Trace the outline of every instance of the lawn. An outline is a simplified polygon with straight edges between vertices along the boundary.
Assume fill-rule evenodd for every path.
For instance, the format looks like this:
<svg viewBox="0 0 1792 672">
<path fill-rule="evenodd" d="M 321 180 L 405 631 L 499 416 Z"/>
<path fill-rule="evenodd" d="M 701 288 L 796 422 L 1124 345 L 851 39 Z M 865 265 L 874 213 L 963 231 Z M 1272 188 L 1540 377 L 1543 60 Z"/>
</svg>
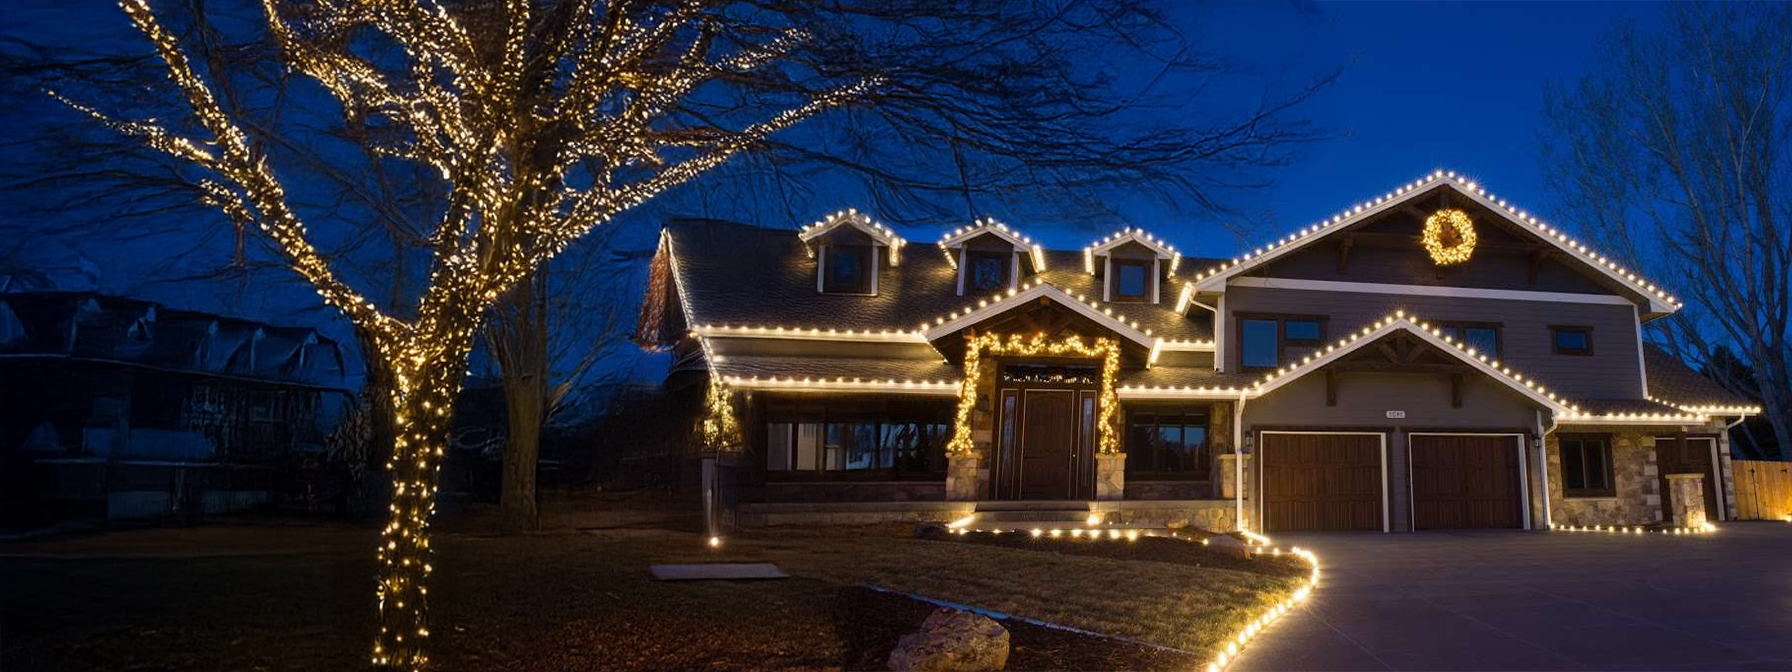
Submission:
<svg viewBox="0 0 1792 672">
<path fill-rule="evenodd" d="M 1163 658 L 1166 665 L 1206 659 L 1213 645 L 1295 587 L 1291 577 L 1177 563 L 913 537 L 907 527 L 769 529 L 734 534 L 714 550 L 696 532 L 625 526 L 602 529 L 565 528 L 519 538 L 443 532 L 431 594 L 435 668 L 449 670 L 744 669 L 859 667 L 878 659 L 893 641 L 866 641 L 864 609 L 903 611 L 851 587 L 867 583 L 1181 649 L 1194 655 Z M 362 668 L 371 640 L 374 530 L 344 526 L 215 525 L 197 528 L 137 530 L 0 547 L 0 670 L 305 670 Z M 651 562 L 774 561 L 794 578 L 774 581 L 661 583 L 646 574 Z"/>
</svg>

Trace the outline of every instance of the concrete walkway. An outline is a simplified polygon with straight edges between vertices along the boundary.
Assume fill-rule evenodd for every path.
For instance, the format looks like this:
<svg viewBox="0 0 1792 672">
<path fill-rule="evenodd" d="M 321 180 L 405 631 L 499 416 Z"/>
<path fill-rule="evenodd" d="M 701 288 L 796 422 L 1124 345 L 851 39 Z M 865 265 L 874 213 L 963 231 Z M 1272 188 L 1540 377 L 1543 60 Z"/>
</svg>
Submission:
<svg viewBox="0 0 1792 672">
<path fill-rule="evenodd" d="M 1242 671 L 1357 670 L 1792 670 L 1792 524 L 1769 522 L 1725 523 L 1717 535 L 1688 536 L 1497 532 L 1386 534 L 1281 534 L 1275 541 L 1315 549 L 1325 573 L 1314 597 L 1251 644 L 1230 669 Z"/>
</svg>

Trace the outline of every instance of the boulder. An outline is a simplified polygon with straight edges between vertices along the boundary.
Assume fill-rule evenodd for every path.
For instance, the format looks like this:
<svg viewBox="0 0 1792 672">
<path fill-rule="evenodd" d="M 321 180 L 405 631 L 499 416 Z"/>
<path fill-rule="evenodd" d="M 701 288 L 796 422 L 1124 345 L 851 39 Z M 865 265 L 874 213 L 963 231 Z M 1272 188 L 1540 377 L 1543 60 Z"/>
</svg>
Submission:
<svg viewBox="0 0 1792 672">
<path fill-rule="evenodd" d="M 1206 538 L 1206 547 L 1217 552 L 1227 553 L 1246 558 L 1249 554 L 1249 547 L 1247 543 L 1233 536 L 1222 534 Z"/>
<path fill-rule="evenodd" d="M 896 671 L 979 671 L 1004 669 L 1010 651 L 1010 636 L 1005 628 L 990 618 L 968 612 L 942 608 L 927 616 L 919 631 L 903 636 L 888 658 L 888 669 Z"/>
</svg>

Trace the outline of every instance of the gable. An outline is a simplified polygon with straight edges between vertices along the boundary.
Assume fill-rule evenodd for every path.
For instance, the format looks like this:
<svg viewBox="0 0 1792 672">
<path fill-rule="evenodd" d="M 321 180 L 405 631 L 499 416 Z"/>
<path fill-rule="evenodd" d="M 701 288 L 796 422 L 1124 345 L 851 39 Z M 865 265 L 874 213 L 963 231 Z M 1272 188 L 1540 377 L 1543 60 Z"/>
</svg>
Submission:
<svg viewBox="0 0 1792 672">
<path fill-rule="evenodd" d="M 1109 310 L 1100 309 L 1081 297 L 1074 296 L 1051 284 L 1035 281 L 1022 290 L 1010 292 L 995 301 L 981 301 L 974 306 L 955 313 L 950 318 L 938 318 L 933 325 L 924 325 L 924 334 L 928 341 L 938 341 L 961 331 L 987 323 L 999 317 L 1027 306 L 1035 301 L 1049 302 L 1089 321 L 1108 332 L 1149 351 L 1157 348 L 1159 339 L 1142 330 L 1139 324 Z"/>
<path fill-rule="evenodd" d="M 1622 294 L 1644 305 L 1644 313 L 1657 315 L 1675 312 L 1680 304 L 1661 289 L 1461 177 L 1440 171 L 1229 262 L 1200 271 L 1196 278 L 1196 291 L 1221 292 L 1229 281 L 1246 274 L 1283 273 L 1302 278 L 1323 275 L 1329 262 L 1332 280 L 1463 286 L 1536 289 L 1540 291 Z M 1454 268 L 1431 264 L 1428 254 L 1416 244 L 1415 231 L 1436 207 L 1442 197 L 1449 206 L 1469 213 L 1478 238 L 1485 232 L 1487 240 L 1478 240 L 1468 262 Z M 1367 269 L 1363 269 L 1359 249 L 1389 248 L 1391 254 L 1372 255 Z M 1378 280 L 1350 278 L 1350 256 L 1357 256 L 1361 271 Z M 1326 247 L 1313 247 L 1326 240 Z"/>
</svg>

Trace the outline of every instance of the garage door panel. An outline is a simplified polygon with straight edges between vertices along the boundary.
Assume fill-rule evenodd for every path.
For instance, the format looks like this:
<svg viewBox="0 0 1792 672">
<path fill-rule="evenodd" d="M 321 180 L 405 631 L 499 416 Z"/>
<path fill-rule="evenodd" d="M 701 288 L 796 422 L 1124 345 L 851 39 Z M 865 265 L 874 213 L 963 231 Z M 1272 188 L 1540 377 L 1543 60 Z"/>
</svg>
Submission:
<svg viewBox="0 0 1792 672">
<path fill-rule="evenodd" d="M 1522 505 L 1521 477 L 1514 436 L 1439 435 L 1421 434 L 1409 436 L 1413 523 L 1414 529 L 1522 528 Z"/>
<path fill-rule="evenodd" d="M 1262 473 L 1264 526 L 1269 531 L 1322 530 L 1382 530 L 1382 485 L 1381 441 L 1378 435 L 1263 433 L 1260 454 Z"/>
</svg>

